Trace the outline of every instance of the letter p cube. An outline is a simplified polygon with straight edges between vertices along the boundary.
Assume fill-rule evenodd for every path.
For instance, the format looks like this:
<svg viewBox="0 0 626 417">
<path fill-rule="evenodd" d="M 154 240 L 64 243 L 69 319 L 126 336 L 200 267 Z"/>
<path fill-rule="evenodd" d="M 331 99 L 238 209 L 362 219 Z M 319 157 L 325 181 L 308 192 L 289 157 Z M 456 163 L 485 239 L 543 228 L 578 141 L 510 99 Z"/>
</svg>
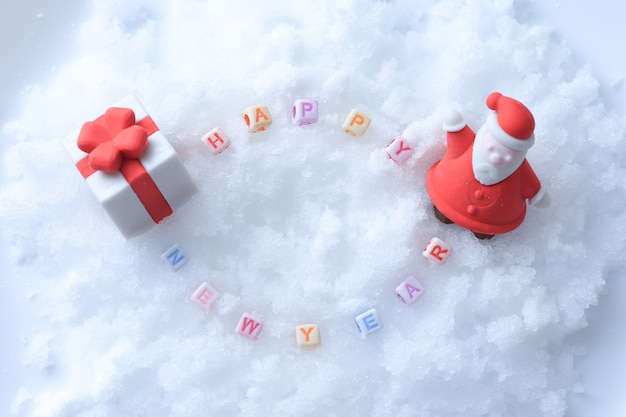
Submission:
<svg viewBox="0 0 626 417">
<path fill-rule="evenodd" d="M 317 100 L 307 99 L 303 99 L 299 100 L 295 100 L 292 111 L 292 119 L 293 123 L 300 126 L 308 125 L 317 122 L 318 118 L 318 104 Z"/>
<path fill-rule="evenodd" d="M 361 112 L 355 109 L 353 109 L 348 115 L 344 121 L 342 128 L 346 133 L 354 137 L 359 137 L 363 135 L 368 128 L 371 122 L 371 120 L 368 116 Z"/>
</svg>

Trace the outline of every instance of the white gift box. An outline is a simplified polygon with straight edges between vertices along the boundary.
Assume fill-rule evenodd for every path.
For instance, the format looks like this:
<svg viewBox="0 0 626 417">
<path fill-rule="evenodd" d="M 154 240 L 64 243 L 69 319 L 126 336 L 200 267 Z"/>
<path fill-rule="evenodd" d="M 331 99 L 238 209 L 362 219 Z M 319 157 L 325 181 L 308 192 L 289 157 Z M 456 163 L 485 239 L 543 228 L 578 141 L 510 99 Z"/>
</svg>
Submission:
<svg viewBox="0 0 626 417">
<path fill-rule="evenodd" d="M 130 94 L 112 107 L 130 109 L 134 112 L 136 124 L 153 126 L 148 131 L 148 144 L 144 152 L 138 159 L 147 174 L 146 182 L 152 181 L 157 188 L 144 187 L 141 196 L 134 190 L 120 171 L 110 173 L 91 169 L 86 161 L 89 154 L 79 149 L 77 142 L 79 132 L 66 138 L 63 144 L 72 161 L 77 165 L 93 193 L 122 233 L 126 239 L 143 233 L 188 201 L 198 190 L 173 147 L 152 121 L 148 113 L 136 97 Z"/>
</svg>

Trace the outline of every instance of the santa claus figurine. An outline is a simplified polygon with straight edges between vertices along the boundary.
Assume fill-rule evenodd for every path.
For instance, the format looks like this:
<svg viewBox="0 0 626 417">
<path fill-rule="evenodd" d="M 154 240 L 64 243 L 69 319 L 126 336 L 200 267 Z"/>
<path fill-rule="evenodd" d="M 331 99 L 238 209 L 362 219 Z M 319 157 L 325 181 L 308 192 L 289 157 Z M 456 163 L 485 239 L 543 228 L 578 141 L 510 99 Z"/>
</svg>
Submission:
<svg viewBox="0 0 626 417">
<path fill-rule="evenodd" d="M 487 107 L 493 111 L 488 117 L 486 122 L 475 134 L 466 123 L 462 115 L 456 111 L 450 112 L 444 121 L 444 128 L 447 132 L 447 151 L 444 157 L 430 168 L 426 180 L 427 191 L 433 203 L 436 217 L 444 223 L 455 223 L 471 231 L 480 239 L 485 239 L 514 230 L 523 222 L 526 212 L 527 202 L 543 208 L 549 204 L 548 196 L 526 158 L 526 151 L 533 146 L 535 122 L 532 113 L 519 101 L 494 91 L 486 100 Z"/>
</svg>

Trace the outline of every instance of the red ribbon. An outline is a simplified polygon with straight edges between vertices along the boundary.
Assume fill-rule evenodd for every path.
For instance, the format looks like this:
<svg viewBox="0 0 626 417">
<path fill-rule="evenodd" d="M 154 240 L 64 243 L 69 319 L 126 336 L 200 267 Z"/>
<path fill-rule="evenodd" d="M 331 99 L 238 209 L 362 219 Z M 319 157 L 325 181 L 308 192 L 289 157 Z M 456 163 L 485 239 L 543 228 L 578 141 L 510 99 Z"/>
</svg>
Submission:
<svg viewBox="0 0 626 417">
<path fill-rule="evenodd" d="M 138 158 L 142 156 L 149 143 L 148 137 L 159 130 L 153 120 L 148 116 L 136 122 L 133 110 L 126 108 L 109 108 L 103 115 L 93 121 L 87 122 L 82 126 L 77 142 L 78 148 L 89 154 L 76 164 L 83 177 L 87 178 L 97 171 L 112 173 L 119 171 L 124 177 L 143 205 L 155 223 L 159 223 L 164 218 L 172 214 L 172 209 Z"/>
</svg>

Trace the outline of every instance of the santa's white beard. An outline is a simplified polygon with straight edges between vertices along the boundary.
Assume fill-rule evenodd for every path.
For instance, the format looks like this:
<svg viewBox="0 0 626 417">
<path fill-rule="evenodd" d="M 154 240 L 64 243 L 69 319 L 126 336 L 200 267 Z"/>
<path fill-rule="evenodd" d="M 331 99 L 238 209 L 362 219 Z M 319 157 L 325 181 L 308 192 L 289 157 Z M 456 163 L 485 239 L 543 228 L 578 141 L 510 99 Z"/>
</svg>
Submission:
<svg viewBox="0 0 626 417">
<path fill-rule="evenodd" d="M 472 165 L 474 176 L 482 185 L 494 185 L 508 178 L 512 173 L 516 171 L 523 162 L 525 158 L 526 152 L 523 152 L 517 160 L 513 161 L 510 165 L 503 167 L 497 167 L 493 165 L 488 161 L 484 143 L 484 136 L 488 129 L 484 124 L 477 133 L 474 142 L 472 154 Z"/>
</svg>

